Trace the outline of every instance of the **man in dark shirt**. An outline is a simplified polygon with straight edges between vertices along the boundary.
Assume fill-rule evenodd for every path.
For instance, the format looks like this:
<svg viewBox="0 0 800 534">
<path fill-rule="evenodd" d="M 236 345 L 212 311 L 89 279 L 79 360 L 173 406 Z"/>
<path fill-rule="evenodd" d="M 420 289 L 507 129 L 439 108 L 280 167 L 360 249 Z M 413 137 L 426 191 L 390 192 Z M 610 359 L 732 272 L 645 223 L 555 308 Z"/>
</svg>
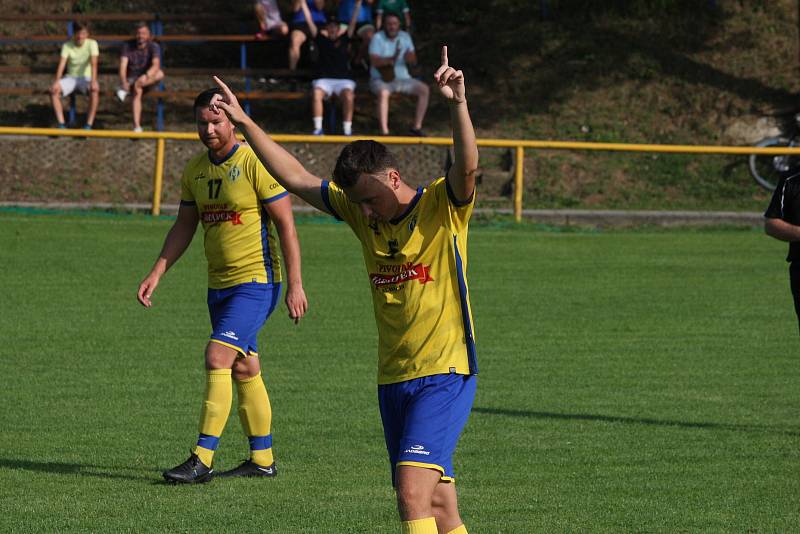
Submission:
<svg viewBox="0 0 800 534">
<path fill-rule="evenodd" d="M 335 14 L 328 15 L 327 22 L 321 31 L 315 24 L 308 8 L 303 4 L 303 10 L 309 30 L 318 47 L 319 55 L 315 77 L 312 83 L 312 115 L 314 126 L 313 135 L 320 135 L 324 133 L 322 126 L 323 118 L 323 101 L 334 95 L 341 101 L 343 118 L 343 133 L 347 136 L 352 135 L 352 122 L 354 107 L 354 92 L 356 84 L 350 72 L 349 61 L 349 43 L 355 31 L 362 1 L 357 0 L 346 31 L 341 33 Z"/>
<path fill-rule="evenodd" d="M 800 175 L 795 168 L 780 179 L 769 205 L 765 213 L 765 233 L 779 240 L 789 242 L 789 249 L 787 260 L 790 264 L 789 270 L 791 291 L 793 296 L 796 313 L 800 321 Z"/>
<path fill-rule="evenodd" d="M 136 38 L 125 42 L 121 51 L 119 72 L 120 86 L 116 95 L 123 102 L 129 93 L 133 93 L 132 104 L 132 111 L 134 127 L 133 132 L 141 132 L 142 95 L 147 88 L 152 86 L 164 78 L 164 74 L 161 68 L 161 53 L 159 45 L 152 41 L 151 32 L 146 23 L 141 22 L 136 25 Z"/>
</svg>

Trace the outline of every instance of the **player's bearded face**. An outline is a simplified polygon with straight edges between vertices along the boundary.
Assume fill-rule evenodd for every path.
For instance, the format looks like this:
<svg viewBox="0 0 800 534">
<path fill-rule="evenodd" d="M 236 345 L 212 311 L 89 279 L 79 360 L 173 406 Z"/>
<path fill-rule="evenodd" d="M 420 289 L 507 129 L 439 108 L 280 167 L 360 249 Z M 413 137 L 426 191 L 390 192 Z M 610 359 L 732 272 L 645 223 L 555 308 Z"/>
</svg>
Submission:
<svg viewBox="0 0 800 534">
<path fill-rule="evenodd" d="M 196 121 L 198 133 L 201 140 L 209 149 L 214 150 L 222 149 L 228 145 L 234 137 L 234 129 L 233 125 L 224 113 L 218 110 L 214 111 L 208 108 L 196 108 Z"/>
</svg>

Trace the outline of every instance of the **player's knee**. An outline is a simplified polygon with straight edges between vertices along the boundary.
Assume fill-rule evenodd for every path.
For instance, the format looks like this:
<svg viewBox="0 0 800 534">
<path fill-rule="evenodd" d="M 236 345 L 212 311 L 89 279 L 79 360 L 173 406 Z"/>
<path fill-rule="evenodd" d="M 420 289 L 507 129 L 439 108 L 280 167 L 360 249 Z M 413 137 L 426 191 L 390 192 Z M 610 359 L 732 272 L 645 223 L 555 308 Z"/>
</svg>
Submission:
<svg viewBox="0 0 800 534">
<path fill-rule="evenodd" d="M 56 96 L 60 96 L 61 92 L 61 88 L 59 87 L 51 87 L 49 92 L 50 92 L 51 95 Z"/>
<path fill-rule="evenodd" d="M 378 94 L 379 98 L 384 101 L 388 101 L 389 97 L 390 97 L 391 93 L 388 89 L 381 89 Z"/>
<path fill-rule="evenodd" d="M 354 94 L 352 90 L 347 89 L 343 91 L 340 95 L 340 97 L 344 102 L 351 103 L 354 101 Z"/>
<path fill-rule="evenodd" d="M 254 356 L 244 358 L 239 357 L 235 361 L 232 368 L 232 377 L 238 381 L 246 380 L 255 376 L 260 372 L 260 366 L 258 358 Z"/>
<path fill-rule="evenodd" d="M 421 507 L 425 507 L 430 506 L 430 502 L 424 502 L 426 494 L 418 484 L 407 483 L 399 479 L 396 489 L 398 505 L 401 511 L 410 512 L 416 511 Z"/>
</svg>

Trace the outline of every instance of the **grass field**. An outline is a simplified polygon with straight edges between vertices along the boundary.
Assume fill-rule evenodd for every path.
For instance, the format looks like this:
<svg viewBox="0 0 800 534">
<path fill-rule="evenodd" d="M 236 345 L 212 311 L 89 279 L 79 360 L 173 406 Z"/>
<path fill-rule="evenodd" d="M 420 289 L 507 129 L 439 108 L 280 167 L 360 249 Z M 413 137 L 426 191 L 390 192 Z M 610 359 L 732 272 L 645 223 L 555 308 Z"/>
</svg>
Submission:
<svg viewBox="0 0 800 534">
<path fill-rule="evenodd" d="M 530 227 L 472 226 L 469 270 L 481 372 L 476 405 L 455 457 L 461 508 L 470 532 L 787 532 L 800 530 L 800 367 L 797 326 L 789 295 L 783 245 L 754 230 L 561 231 Z M 260 341 L 274 413 L 275 450 L 281 474 L 276 480 L 217 480 L 199 487 L 164 486 L 159 472 L 184 460 L 194 441 L 203 386 L 202 353 L 209 330 L 205 299 L 205 268 L 200 239 L 162 282 L 148 311 L 135 302 L 135 288 L 152 263 L 171 221 L 137 216 L 29 215 L 0 211 L 0 264 L 3 274 L 3 311 L 0 317 L 2 436 L 0 450 L 1 531 L 231 531 L 343 533 L 399 531 L 375 397 L 376 335 L 359 246 L 344 226 L 307 220 L 299 225 L 310 314 L 299 326 L 292 326 L 281 307 L 262 332 Z M 234 408 L 218 454 L 218 467 L 232 467 L 248 454 Z"/>
</svg>

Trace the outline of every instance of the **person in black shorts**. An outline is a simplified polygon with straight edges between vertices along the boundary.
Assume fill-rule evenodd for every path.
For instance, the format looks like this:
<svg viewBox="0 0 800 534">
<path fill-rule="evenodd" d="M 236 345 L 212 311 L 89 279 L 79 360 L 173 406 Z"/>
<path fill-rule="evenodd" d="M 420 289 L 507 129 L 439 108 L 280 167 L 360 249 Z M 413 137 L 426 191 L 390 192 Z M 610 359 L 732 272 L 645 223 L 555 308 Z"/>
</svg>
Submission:
<svg viewBox="0 0 800 534">
<path fill-rule="evenodd" d="M 765 213 L 765 232 L 770 236 L 782 241 L 789 242 L 789 250 L 787 258 L 789 265 L 790 285 L 796 313 L 800 322 L 800 173 L 795 167 L 791 172 L 786 174 L 780 179 L 774 192 L 770 203 Z"/>
</svg>

